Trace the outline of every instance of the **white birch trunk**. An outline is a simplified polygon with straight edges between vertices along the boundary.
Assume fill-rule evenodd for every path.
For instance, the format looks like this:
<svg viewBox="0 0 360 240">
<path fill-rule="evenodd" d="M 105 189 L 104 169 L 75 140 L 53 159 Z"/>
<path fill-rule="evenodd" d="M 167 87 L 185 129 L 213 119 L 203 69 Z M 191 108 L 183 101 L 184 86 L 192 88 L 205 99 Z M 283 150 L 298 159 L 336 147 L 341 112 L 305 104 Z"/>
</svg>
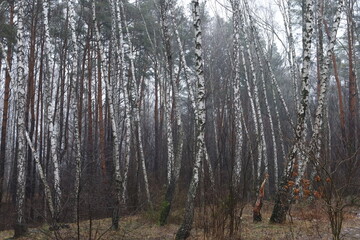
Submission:
<svg viewBox="0 0 360 240">
<path fill-rule="evenodd" d="M 124 39 L 122 23 L 121 13 L 118 1 L 113 1 L 113 7 L 115 7 L 115 13 L 118 35 L 119 33 L 119 42 L 118 48 L 120 57 L 119 62 L 121 69 L 121 76 L 123 84 L 122 88 L 123 88 L 124 97 L 125 115 L 124 119 L 125 123 L 125 137 L 124 141 L 125 163 L 123 176 L 122 187 L 122 203 L 125 204 L 127 199 L 127 189 L 128 173 L 130 161 L 130 154 L 131 132 L 132 132 L 131 127 L 131 110 L 128 91 L 127 85 L 125 79 L 126 79 L 125 72 L 126 71 L 125 66 L 125 58 Z"/>
<path fill-rule="evenodd" d="M 279 133 L 279 140 L 280 142 L 282 159 L 285 161 L 286 159 L 286 153 L 284 143 L 284 136 L 283 136 L 281 124 L 281 120 L 277 104 L 275 96 L 275 91 L 273 87 L 272 90 L 272 94 L 274 105 L 276 117 L 278 133 Z M 275 175 L 275 187 L 277 191 L 278 189 L 279 179 L 279 175 L 278 160 L 274 161 Z"/>
<path fill-rule="evenodd" d="M 50 187 L 48 183 L 46 178 L 45 173 L 41 164 L 40 161 L 38 153 L 35 149 L 33 145 L 32 141 L 29 136 L 28 132 L 25 132 L 26 139 L 29 146 L 32 151 L 36 166 L 37 167 L 41 182 L 43 182 L 46 201 L 48 203 L 49 209 L 51 216 L 52 220 L 54 220 L 55 216 L 53 201 Z"/>
<path fill-rule="evenodd" d="M 114 183 L 116 203 L 115 202 L 113 217 L 112 228 L 116 229 L 118 228 L 119 214 L 119 205 L 121 201 L 121 195 L 122 197 L 121 188 L 121 178 L 119 156 L 120 153 L 119 148 L 119 140 L 117 132 L 117 125 L 115 119 L 115 113 L 114 109 L 112 88 L 111 86 L 110 79 L 108 76 L 106 58 L 103 45 L 102 46 L 101 40 L 100 33 L 97 21 L 96 15 L 95 1 L 92 2 L 92 10 L 93 20 L 95 31 L 96 42 L 97 42 L 100 53 L 101 58 L 101 62 L 100 67 L 101 75 L 103 79 L 98 79 L 103 81 L 105 83 L 105 87 L 106 95 L 109 106 L 109 115 L 111 126 L 113 142 L 112 149 L 112 155 L 114 167 Z M 114 8 L 113 4 L 111 7 Z"/>
<path fill-rule="evenodd" d="M 297 63 L 296 62 L 296 58 L 294 42 L 293 36 L 292 23 L 291 6 L 291 2 L 292 1 L 288 0 L 286 2 L 283 0 L 279 5 L 283 18 L 286 36 L 288 41 L 289 48 L 288 53 L 288 60 L 290 68 L 290 74 L 292 78 L 293 84 L 293 90 L 295 106 L 297 107 L 298 105 L 299 100 L 298 93 L 298 84 L 299 68 Z"/>
<path fill-rule="evenodd" d="M 26 150 L 25 127 L 25 107 L 26 93 L 25 66 L 24 39 L 24 32 L 23 19 L 24 15 L 23 4 L 23 0 L 16 3 L 17 12 L 17 35 L 17 76 L 16 83 L 17 87 L 15 93 L 16 93 L 17 101 L 16 110 L 18 114 L 17 125 L 18 158 L 17 165 L 17 175 L 16 198 L 16 214 L 15 237 L 18 237 L 23 235 L 27 232 L 24 214 L 25 208 L 25 195 L 26 173 Z"/>
<path fill-rule="evenodd" d="M 123 15 L 123 20 L 128 40 L 129 50 L 128 56 L 130 60 L 131 79 L 129 79 L 129 87 L 128 85 L 129 92 L 130 102 L 132 110 L 132 118 L 134 125 L 135 135 L 138 140 L 139 148 L 140 153 L 139 154 L 140 159 L 139 160 L 142 167 L 143 174 L 147 199 L 149 205 L 152 209 L 152 203 L 148 183 L 147 173 L 145 161 L 145 157 L 143 153 L 143 148 L 141 128 L 140 121 L 140 101 L 139 94 L 135 87 L 136 83 L 135 68 L 134 59 L 135 61 L 135 56 L 133 51 L 131 35 L 128 28 L 128 22 L 127 24 L 123 3 L 124 2 L 120 1 L 120 9 Z"/>
<path fill-rule="evenodd" d="M 74 10 L 75 4 L 74 0 L 68 0 L 68 5 L 69 11 L 68 15 L 69 23 L 69 28 L 71 35 L 71 42 L 70 40 L 72 46 L 71 51 L 71 55 L 69 61 L 71 67 L 71 71 L 70 86 L 72 90 L 72 94 L 71 108 L 74 114 L 74 119 L 73 117 L 74 125 L 74 131 L 75 153 L 75 178 L 74 191 L 76 203 L 74 207 L 75 220 L 79 221 L 78 211 L 79 206 L 80 190 L 81 168 L 81 152 L 80 139 L 79 135 L 80 130 L 78 126 L 78 107 L 77 102 L 78 100 L 76 92 L 76 85 L 78 78 L 77 70 L 78 70 L 77 58 L 78 54 L 78 48 L 76 38 L 76 31 L 75 8 Z"/>
<path fill-rule="evenodd" d="M 54 166 L 54 187 L 55 193 L 54 198 L 55 202 L 54 207 L 55 213 L 55 217 L 58 217 L 61 207 L 61 200 L 62 192 L 60 184 L 61 183 L 60 174 L 59 162 L 57 152 L 56 150 L 57 146 L 57 141 L 58 131 L 55 120 L 55 107 L 52 100 L 51 95 L 51 83 L 53 79 L 54 74 L 52 72 L 54 61 L 53 47 L 50 40 L 49 23 L 48 14 L 49 16 L 49 1 L 45 0 L 43 3 L 43 11 L 45 34 L 45 41 L 44 50 L 47 57 L 48 63 L 48 68 L 46 72 L 46 78 L 44 81 L 44 87 L 46 99 L 47 107 L 47 114 L 46 116 L 49 129 L 50 145 L 50 158 Z"/>
<path fill-rule="evenodd" d="M 296 126 L 295 125 L 292 119 L 289 111 L 287 105 L 283 96 L 277 80 L 271 66 L 270 62 L 263 53 L 264 58 L 269 71 L 271 80 L 273 85 L 276 89 L 276 91 L 278 95 L 282 105 L 284 109 L 288 119 L 291 126 L 292 127 Z"/>
<path fill-rule="evenodd" d="M 340 23 L 342 10 L 344 6 L 344 0 L 339 0 L 335 17 L 332 28 L 332 32 L 330 37 L 330 41 L 326 51 L 325 60 L 321 67 L 320 78 L 320 90 L 316 112 L 315 120 L 313 128 L 313 132 L 310 144 L 310 152 L 315 158 L 315 166 L 319 165 L 320 155 L 320 150 L 322 142 L 321 133 L 323 129 L 324 116 L 326 103 L 325 102 L 327 87 L 328 76 L 331 59 L 336 41 L 337 30 L 338 30 Z M 305 158 L 307 159 L 300 165 L 299 163 L 299 172 L 298 177 L 296 181 L 298 185 L 304 174 L 309 158 Z"/>
<path fill-rule="evenodd" d="M 328 76 L 331 59 L 336 41 L 337 30 L 338 30 L 340 23 L 342 10 L 344 5 L 344 0 L 339 0 L 335 17 L 332 28 L 332 31 L 329 44 L 326 51 L 325 61 L 321 68 L 320 92 L 319 95 L 318 102 L 313 130 L 312 141 L 311 139 L 312 144 L 312 148 L 316 159 L 318 161 L 320 156 L 321 138 L 321 132 L 323 128 L 324 115 L 324 111 L 325 101 L 327 89 Z"/>
<path fill-rule="evenodd" d="M 234 115 L 235 121 L 234 125 L 236 139 L 235 140 L 234 170 L 233 177 L 234 175 L 233 183 L 235 187 L 238 187 L 240 183 L 242 161 L 241 157 L 242 153 L 243 135 L 242 130 L 242 111 L 240 93 L 240 76 L 241 72 L 240 67 L 241 66 L 240 59 L 240 50 L 239 52 L 240 36 L 240 11 L 239 0 L 232 0 L 233 20 L 233 51 L 235 76 L 234 83 Z"/>
<path fill-rule="evenodd" d="M 275 182 L 275 186 L 277 186 L 278 180 L 278 165 L 277 161 L 278 161 L 277 151 L 277 147 L 273 120 L 270 109 L 266 90 L 264 71 L 260 54 L 259 46 L 257 42 L 258 36 L 257 32 L 254 25 L 252 21 L 252 18 L 249 10 L 249 18 L 253 35 L 255 50 L 257 56 L 259 67 L 261 74 L 261 86 L 263 91 L 264 97 L 265 102 L 266 112 L 268 116 L 270 124 L 271 136 L 272 136 L 273 152 L 274 172 L 275 172 L 274 176 Z"/>
<path fill-rule="evenodd" d="M 167 95 L 166 98 L 165 113 L 166 119 L 165 117 L 166 125 L 167 146 L 168 161 L 167 162 L 167 180 L 169 185 L 173 173 L 174 161 L 174 149 L 173 142 L 174 144 L 173 138 L 173 134 L 172 129 L 173 131 L 171 115 L 172 107 L 172 100 L 170 84 L 167 84 L 166 91 Z"/>
<path fill-rule="evenodd" d="M 291 149 L 287 165 L 285 169 L 283 178 L 280 184 L 279 189 L 276 195 L 274 208 L 269 222 L 276 223 L 284 223 L 286 219 L 286 215 L 290 206 L 292 194 L 287 186 L 289 180 L 293 179 L 293 172 L 296 159 L 302 149 L 304 149 L 303 136 L 305 129 L 306 112 L 308 107 L 309 87 L 309 74 L 311 59 L 311 49 L 313 26 L 314 22 L 313 17 L 313 0 L 305 0 L 305 29 L 303 37 L 304 46 L 303 53 L 302 82 L 301 99 L 297 113 L 297 125 L 295 131 L 295 140 Z"/>
<path fill-rule="evenodd" d="M 174 158 L 174 141 L 173 136 L 172 117 L 171 119 L 172 111 L 172 103 L 173 98 L 171 88 L 173 80 L 173 63 L 172 58 L 170 36 L 168 22 L 168 10 L 170 1 L 165 0 L 161 2 L 160 10 L 161 14 L 161 27 L 163 36 L 163 40 L 165 51 L 166 64 L 165 65 L 166 70 L 165 73 L 165 93 L 166 93 L 165 97 L 166 101 L 165 106 L 166 135 L 167 137 L 167 152 L 168 156 L 167 167 L 167 180 L 169 185 L 173 174 Z"/>
<path fill-rule="evenodd" d="M 245 28 L 245 20 L 241 12 L 240 14 L 240 21 L 244 23 L 244 24 L 241 29 L 244 37 L 245 45 L 249 59 L 250 67 L 250 72 L 252 73 L 252 77 L 254 84 L 254 88 L 255 114 L 254 118 L 257 118 L 258 122 L 258 148 L 258 155 L 257 176 L 257 180 L 260 181 L 261 166 L 262 160 L 263 159 L 264 168 L 264 172 L 268 174 L 268 161 L 266 151 L 266 144 L 264 130 L 263 122 L 261 112 L 261 108 L 258 94 L 257 79 L 256 71 L 255 70 L 253 60 L 253 55 L 250 48 L 249 42 L 249 38 L 247 32 Z M 247 87 L 250 88 L 250 86 Z"/>
<path fill-rule="evenodd" d="M 196 124 L 197 128 L 196 147 L 196 156 L 194 165 L 193 169 L 193 173 L 189 189 L 186 203 L 184 219 L 181 226 L 178 231 L 176 235 L 176 239 L 186 239 L 189 235 L 192 227 L 194 212 L 194 202 L 196 195 L 196 191 L 198 187 L 200 166 L 202 165 L 202 161 L 205 153 L 205 143 L 204 139 L 205 127 L 205 84 L 203 68 L 204 68 L 204 64 L 202 56 L 202 33 L 201 28 L 200 9 L 199 0 L 192 0 L 193 8 L 193 19 L 194 21 L 193 25 L 195 29 L 195 65 L 197 77 L 197 108 L 195 112 Z"/>
<path fill-rule="evenodd" d="M 253 98 L 248 76 L 245 58 L 244 53 L 244 49 L 242 45 L 240 43 L 240 53 L 242 61 L 245 74 L 245 82 L 247 89 L 249 100 L 250 103 L 252 116 L 254 124 L 254 130 L 257 140 L 258 143 L 259 139 L 259 131 L 256 111 L 254 102 L 254 98 Z M 256 175 L 256 179 L 259 179 L 261 163 L 261 152 L 262 148 L 260 143 L 258 146 L 258 157 L 256 163 L 256 168 L 258 173 Z"/>
</svg>

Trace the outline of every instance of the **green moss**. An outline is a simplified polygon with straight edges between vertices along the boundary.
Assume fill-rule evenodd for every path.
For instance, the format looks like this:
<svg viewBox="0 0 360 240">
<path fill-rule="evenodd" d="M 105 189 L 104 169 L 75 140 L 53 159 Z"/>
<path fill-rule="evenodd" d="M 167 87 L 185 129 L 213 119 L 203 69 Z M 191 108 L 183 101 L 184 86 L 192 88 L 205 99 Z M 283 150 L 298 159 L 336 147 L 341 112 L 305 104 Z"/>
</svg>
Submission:
<svg viewBox="0 0 360 240">
<path fill-rule="evenodd" d="M 170 206 L 171 206 L 169 202 L 165 200 L 166 201 L 163 201 L 161 205 L 161 209 L 159 223 L 160 226 L 164 226 L 166 223 L 170 210 Z"/>
</svg>

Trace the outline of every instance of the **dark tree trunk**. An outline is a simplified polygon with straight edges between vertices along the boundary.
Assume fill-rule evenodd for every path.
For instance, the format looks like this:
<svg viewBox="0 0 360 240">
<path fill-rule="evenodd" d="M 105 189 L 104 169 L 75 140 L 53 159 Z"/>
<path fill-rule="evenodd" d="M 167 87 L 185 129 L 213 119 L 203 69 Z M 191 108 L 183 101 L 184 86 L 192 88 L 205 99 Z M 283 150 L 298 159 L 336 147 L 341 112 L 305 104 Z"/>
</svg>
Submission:
<svg viewBox="0 0 360 240">
<path fill-rule="evenodd" d="M 8 113 L 9 109 L 10 87 L 11 77 L 8 70 L 6 70 L 5 79 L 5 83 L 3 108 L 1 132 L 0 155 L 0 207 L 1 209 L 1 205 L 3 193 L 3 187 L 2 189 L 3 184 L 5 168 L 6 152 L 6 141 L 7 131 Z M 7 54 L 6 58 L 10 66 L 7 67 L 11 68 L 12 61 L 12 45 L 10 42 L 8 45 Z M 10 6 L 10 24 L 12 27 L 13 23 L 14 13 L 14 7 L 12 3 Z"/>
</svg>

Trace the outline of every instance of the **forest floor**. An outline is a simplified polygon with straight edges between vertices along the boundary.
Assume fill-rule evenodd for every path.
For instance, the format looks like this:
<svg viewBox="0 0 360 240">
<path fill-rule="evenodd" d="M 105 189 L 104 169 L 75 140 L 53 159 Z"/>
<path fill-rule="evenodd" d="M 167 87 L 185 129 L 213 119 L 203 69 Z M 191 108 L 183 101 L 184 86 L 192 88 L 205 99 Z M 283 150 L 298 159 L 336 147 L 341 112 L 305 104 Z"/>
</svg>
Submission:
<svg viewBox="0 0 360 240">
<path fill-rule="evenodd" d="M 271 203 L 266 202 L 262 210 L 263 220 L 261 223 L 252 223 L 252 209 L 251 205 L 246 205 L 243 212 L 241 223 L 237 228 L 232 238 L 223 236 L 227 234 L 224 229 L 228 229 L 227 225 L 222 223 L 220 217 L 216 223 L 219 229 L 205 232 L 203 226 L 211 229 L 211 220 L 206 220 L 198 214 L 194 224 L 194 228 L 189 239 L 202 239 L 207 240 L 214 239 L 233 239 L 256 240 L 312 240 L 331 239 L 331 230 L 325 213 L 320 207 L 315 204 L 306 206 L 302 205 L 294 205 L 291 211 L 288 223 L 281 225 L 268 223 L 272 207 Z M 132 240 L 160 240 L 173 239 L 181 221 L 182 211 L 174 211 L 169 219 L 169 224 L 160 227 L 157 223 L 158 212 L 152 211 L 148 211 L 135 215 L 122 217 L 120 221 L 121 228 L 117 231 L 112 231 L 109 227 L 111 224 L 111 218 L 103 219 L 82 221 L 80 224 L 80 239 L 89 239 L 93 240 L 98 239 L 113 240 L 117 239 Z M 77 225 L 73 223 L 67 225 L 67 227 L 57 231 L 50 231 L 49 226 L 45 225 L 35 228 L 30 228 L 27 237 L 19 238 L 20 240 L 45 239 L 59 239 L 68 240 L 77 239 Z M 360 239 L 360 209 L 350 209 L 345 213 L 342 234 L 342 239 L 347 240 Z M 14 233 L 12 230 L 0 231 L 0 239 L 11 239 Z M 228 219 L 226 216 L 222 219 Z"/>
</svg>

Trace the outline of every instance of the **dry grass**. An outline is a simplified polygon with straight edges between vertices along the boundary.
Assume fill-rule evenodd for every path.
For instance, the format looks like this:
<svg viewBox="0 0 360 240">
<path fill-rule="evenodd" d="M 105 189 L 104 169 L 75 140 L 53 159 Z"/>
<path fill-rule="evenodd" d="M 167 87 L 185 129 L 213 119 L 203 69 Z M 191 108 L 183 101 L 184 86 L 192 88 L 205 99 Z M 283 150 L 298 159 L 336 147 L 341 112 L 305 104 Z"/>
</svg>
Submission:
<svg viewBox="0 0 360 240">
<path fill-rule="evenodd" d="M 273 206 L 269 203 L 265 203 L 262 213 L 263 215 L 263 222 L 259 223 L 252 223 L 252 217 L 251 206 L 247 205 L 244 210 L 241 223 L 240 230 L 236 232 L 233 237 L 221 238 L 224 239 L 266 240 L 312 240 L 331 239 L 329 226 L 325 212 L 321 210 L 321 207 L 314 204 L 310 206 L 302 205 L 295 205 L 291 211 L 292 221 L 282 225 L 272 224 L 267 223 Z M 81 239 L 102 239 L 117 240 L 121 239 L 132 240 L 141 240 L 150 239 L 154 240 L 169 239 L 173 239 L 178 228 L 181 219 L 182 211 L 175 211 L 169 220 L 169 224 L 161 228 L 157 223 L 157 212 L 148 211 L 134 216 L 129 216 L 121 218 L 121 228 L 117 231 L 110 231 L 111 219 L 107 219 L 93 220 L 91 230 L 89 221 L 84 221 L 80 223 Z M 49 226 L 45 225 L 39 228 L 29 229 L 29 235 L 19 240 L 41 239 L 46 240 L 51 239 L 62 239 L 66 240 L 77 239 L 77 228 L 76 224 L 69 224 L 70 228 L 65 228 L 55 232 L 49 230 Z M 360 217 L 352 211 L 345 215 L 344 230 L 344 239 L 357 239 L 356 236 L 360 236 Z M 203 231 L 200 227 L 193 229 L 190 240 L 201 239 L 208 240 L 212 239 L 220 240 L 219 237 L 213 237 Z M 4 231 L 0 233 L 0 239 L 10 239 L 13 235 L 13 231 Z M 198 217 L 195 222 L 194 227 L 204 225 L 202 218 Z"/>
</svg>

